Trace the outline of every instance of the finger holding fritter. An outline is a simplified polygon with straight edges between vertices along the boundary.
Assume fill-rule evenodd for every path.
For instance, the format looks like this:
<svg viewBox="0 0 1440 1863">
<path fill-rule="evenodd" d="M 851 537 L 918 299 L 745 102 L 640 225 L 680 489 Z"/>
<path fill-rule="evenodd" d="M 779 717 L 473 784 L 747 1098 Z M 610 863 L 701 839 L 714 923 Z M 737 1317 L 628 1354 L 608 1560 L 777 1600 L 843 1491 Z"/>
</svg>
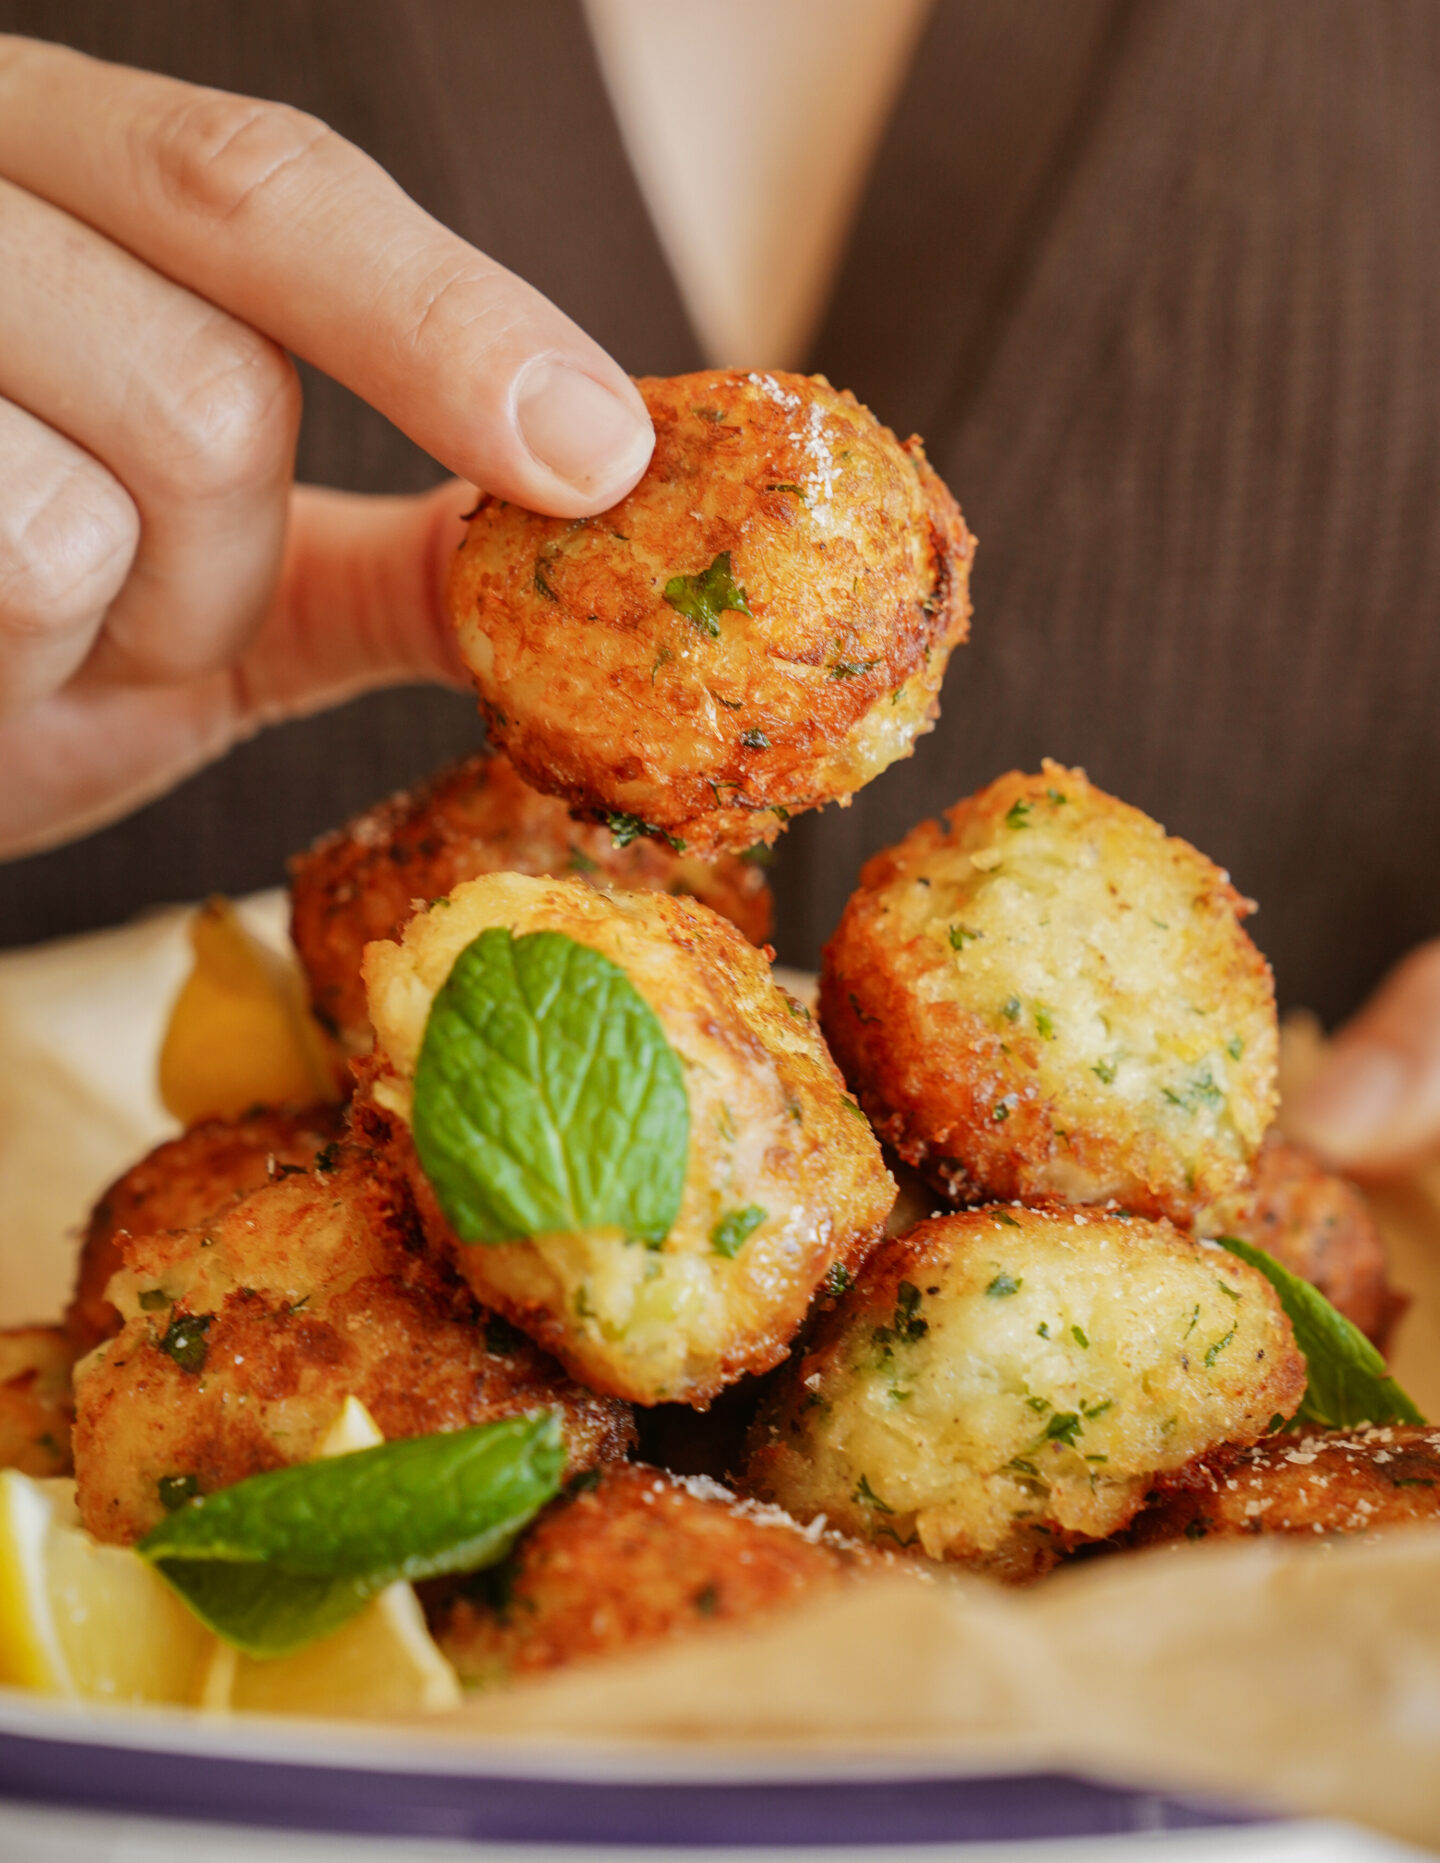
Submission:
<svg viewBox="0 0 1440 1863">
<path fill-rule="evenodd" d="M 1271 972 L 1240 924 L 1249 907 L 1214 864 L 1142 814 L 1091 786 L 1082 772 L 1047 763 L 1039 775 L 1008 774 L 869 862 L 822 961 L 821 1021 L 836 1059 L 882 1137 L 957 1203 L 999 1198 L 1105 1203 L 1184 1223 L 1198 1205 L 1241 1184 L 1274 1112 L 1277 1033 Z"/>
<path fill-rule="evenodd" d="M 842 1531 L 877 1542 L 892 1541 L 1017 1580 L 1037 1576 L 1075 1545 L 1115 1533 L 1137 1513 L 1153 1486 L 1225 1444 L 1255 1441 L 1275 1418 L 1292 1415 L 1305 1391 L 1305 1365 L 1275 1294 L 1263 1276 L 1165 1223 L 1078 1210 L 1040 1210 L 998 1205 L 933 1219 L 875 1252 L 855 1288 L 822 1317 L 804 1354 L 787 1366 L 753 1433 L 747 1488 L 808 1520 L 822 1513 Z"/>
<path fill-rule="evenodd" d="M 916 439 L 902 444 L 865 409 L 818 377 L 714 371 L 638 382 L 657 430 L 649 470 L 626 500 L 596 518 L 565 523 L 483 497 L 452 571 L 450 601 L 463 655 L 476 681 L 489 732 L 528 781 L 600 820 L 617 816 L 700 852 L 772 840 L 791 814 L 847 797 L 898 758 L 931 726 L 949 653 L 966 635 L 972 536 Z"/>
<path fill-rule="evenodd" d="M 319 1153 L 342 1135 L 342 1109 L 327 1103 L 298 1108 L 257 1108 L 237 1120 L 208 1119 L 154 1149 L 107 1188 L 92 1210 L 80 1253 L 76 1287 L 65 1321 L 77 1358 L 120 1329 L 121 1316 L 105 1292 L 112 1277 L 122 1266 L 122 1238 L 172 1229 L 190 1229 L 278 1175 L 309 1168 Z"/>
<path fill-rule="evenodd" d="M 418 1200 L 437 1246 L 447 1249 L 482 1301 L 508 1315 L 593 1388 L 642 1403 L 705 1402 L 747 1371 L 765 1371 L 782 1359 L 818 1284 L 835 1269 L 853 1272 L 878 1237 L 895 1192 L 872 1132 L 847 1094 L 808 1013 L 774 984 L 767 959 L 721 917 L 695 901 L 652 893 L 601 893 L 574 881 L 495 875 L 467 883 L 407 926 L 401 943 L 370 945 L 364 960 L 370 1011 L 378 1035 L 361 1120 L 372 1118 L 414 1174 Z M 647 1245 L 613 1227 L 462 1244 L 443 1216 L 409 1140 L 416 1068 L 433 1002 L 461 955 L 483 935 L 500 929 L 520 942 L 534 933 L 557 933 L 614 964 L 655 1017 L 682 1079 L 690 1127 L 678 1213 L 666 1234 Z"/>
<path fill-rule="evenodd" d="M 1168 1542 L 1278 1534 L 1315 1536 L 1350 1535 L 1440 1518 L 1440 1429 L 1427 1426 L 1387 1426 L 1275 1435 L 1244 1449 L 1221 1467 L 1200 1469 L 1184 1488 L 1161 1496 L 1135 1519 L 1126 1537 L 1127 1545 L 1145 1546 Z"/>
<path fill-rule="evenodd" d="M 1314 1156 L 1271 1130 L 1245 1185 L 1199 1210 L 1192 1226 L 1200 1236 L 1235 1235 L 1268 1252 L 1293 1273 L 1314 1284 L 1338 1310 L 1384 1351 L 1394 1328 L 1410 1301 L 1389 1283 L 1385 1241 L 1360 1189 L 1348 1180 L 1325 1169 Z"/>
<path fill-rule="evenodd" d="M 291 862 L 292 938 L 305 971 L 314 1012 L 348 1054 L 363 1055 L 373 1044 L 360 969 L 365 943 L 397 936 L 418 905 L 449 893 L 457 883 L 492 872 L 577 876 L 597 886 L 693 895 L 732 921 L 753 944 L 765 943 L 771 924 L 771 896 L 760 862 L 726 854 L 710 862 L 642 836 L 624 839 L 605 827 L 573 820 L 564 802 L 529 787 L 504 755 L 482 753 L 446 769 L 409 794 L 401 794 L 365 812 Z"/>
<path fill-rule="evenodd" d="M 430 1622 L 441 1648 L 466 1682 L 484 1684 L 546 1671 L 590 1658 L 621 1655 L 715 1626 L 741 1624 L 842 1583 L 878 1562 L 866 1548 L 832 1534 L 807 1532 L 781 1510 L 744 1501 L 706 1478 L 679 1478 L 643 1464 L 616 1462 L 583 1477 L 538 1517 L 504 1565 L 434 1594 Z"/>
<path fill-rule="evenodd" d="M 427 1255 L 407 1186 L 375 1157 L 347 1148 L 334 1163 L 263 1186 L 204 1227 L 124 1240 L 125 1269 L 110 1286 L 125 1326 L 77 1368 L 75 1452 L 78 1502 L 85 1525 L 99 1539 L 129 1543 L 140 1537 L 180 1501 L 313 1456 L 349 1395 L 361 1400 L 387 1439 L 445 1431 L 549 1408 L 560 1412 L 572 1472 L 626 1451 L 634 1433 L 626 1407 L 578 1388 L 523 1336 L 478 1308 L 464 1284 Z"/>
</svg>

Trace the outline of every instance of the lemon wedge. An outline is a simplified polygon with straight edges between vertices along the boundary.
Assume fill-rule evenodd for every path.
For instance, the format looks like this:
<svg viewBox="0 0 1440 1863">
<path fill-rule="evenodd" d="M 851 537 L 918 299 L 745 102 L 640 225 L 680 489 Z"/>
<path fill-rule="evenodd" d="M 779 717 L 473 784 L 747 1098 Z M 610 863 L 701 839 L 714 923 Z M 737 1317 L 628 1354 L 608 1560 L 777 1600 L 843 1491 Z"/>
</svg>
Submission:
<svg viewBox="0 0 1440 1863">
<path fill-rule="evenodd" d="M 217 1641 L 202 1684 L 200 1700 L 209 1709 L 298 1715 L 319 1714 L 349 1718 L 384 1718 L 441 1711 L 459 1704 L 462 1692 L 456 1673 L 429 1636 L 420 1604 L 410 1585 L 399 1581 L 378 1594 L 355 1618 L 335 1633 L 286 1658 L 254 1659 Z M 323 1456 L 343 1454 L 378 1445 L 385 1439 L 362 1404 L 350 1396 L 317 1452 Z"/>
<path fill-rule="evenodd" d="M 177 1703 L 194 1701 L 200 1672 L 215 1640 L 166 1584 L 133 1551 L 93 1541 L 78 1522 L 71 1480 L 34 1480 L 12 1469 L 0 1470 L 0 1680 L 56 1695 L 123 1702 Z"/>
<path fill-rule="evenodd" d="M 250 934 L 228 901 L 214 897 L 199 910 L 189 928 L 195 963 L 172 1008 L 159 1059 L 159 1090 L 166 1108 L 186 1126 L 208 1117 L 236 1117 L 254 1105 L 341 1098 L 336 1072 L 327 1054 L 324 1038 L 307 1009 L 296 970 Z"/>
</svg>

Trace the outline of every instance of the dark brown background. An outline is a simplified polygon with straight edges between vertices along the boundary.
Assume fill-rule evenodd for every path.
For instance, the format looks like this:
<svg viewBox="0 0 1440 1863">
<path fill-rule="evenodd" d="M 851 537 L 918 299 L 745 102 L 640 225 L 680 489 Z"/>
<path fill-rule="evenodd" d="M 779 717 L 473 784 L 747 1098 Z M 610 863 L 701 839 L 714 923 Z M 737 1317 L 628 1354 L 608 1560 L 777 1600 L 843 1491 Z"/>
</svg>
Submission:
<svg viewBox="0 0 1440 1863">
<path fill-rule="evenodd" d="M 1002 769 L 1050 754 L 1074 762 L 1217 857 L 1264 906 L 1255 934 L 1276 963 L 1282 998 L 1341 1014 L 1400 950 L 1440 928 L 1440 762 L 1431 754 L 1440 703 L 1440 244 L 1440 7 L 1411 0 L 939 0 L 876 164 L 812 362 L 901 431 L 920 430 L 979 536 L 974 641 L 953 663 L 940 729 L 854 804 L 795 824 L 776 870 L 782 958 L 811 964 L 867 853 Z M 107 56 L 301 104 L 369 150 L 429 209 L 548 293 L 637 373 L 697 367 L 698 349 L 627 167 L 577 8 L 570 0 L 125 0 L 0 0 L 0 27 L 58 38 Z M 378 794 L 480 739 L 467 701 L 409 690 L 364 699 L 322 720 L 272 731 L 129 821 L 72 847 L 0 868 L 0 940 L 13 942 L 119 918 L 149 902 L 275 882 L 287 851 Z M 438 471 L 372 412 L 308 372 L 301 475 L 362 490 L 420 488 Z M 697 125 L 705 120 L 704 72 L 696 72 Z"/>
</svg>

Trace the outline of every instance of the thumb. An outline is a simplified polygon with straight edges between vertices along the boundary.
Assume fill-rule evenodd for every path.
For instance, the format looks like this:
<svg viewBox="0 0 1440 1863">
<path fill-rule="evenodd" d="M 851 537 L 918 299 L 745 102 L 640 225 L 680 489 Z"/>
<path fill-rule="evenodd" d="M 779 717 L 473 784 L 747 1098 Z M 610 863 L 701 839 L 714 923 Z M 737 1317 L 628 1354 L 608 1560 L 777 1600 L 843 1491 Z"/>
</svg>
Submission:
<svg viewBox="0 0 1440 1863">
<path fill-rule="evenodd" d="M 1285 1111 L 1286 1130 L 1334 1165 L 1364 1174 L 1385 1174 L 1412 1167 L 1440 1146 L 1440 942 L 1439 938 L 1413 950 L 1385 978 L 1374 995 L 1337 1034 L 1316 1074 Z"/>
</svg>

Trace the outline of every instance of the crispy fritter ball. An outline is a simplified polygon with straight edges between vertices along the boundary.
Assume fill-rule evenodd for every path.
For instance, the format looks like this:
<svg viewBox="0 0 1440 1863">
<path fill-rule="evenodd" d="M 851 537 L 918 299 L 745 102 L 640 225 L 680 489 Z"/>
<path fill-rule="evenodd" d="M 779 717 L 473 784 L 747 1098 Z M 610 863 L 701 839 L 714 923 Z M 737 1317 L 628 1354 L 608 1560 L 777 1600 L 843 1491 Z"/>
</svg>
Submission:
<svg viewBox="0 0 1440 1863">
<path fill-rule="evenodd" d="M 463 1589 L 437 1595 L 431 1622 L 441 1648 L 466 1682 L 482 1684 L 556 1668 L 585 1658 L 619 1655 L 713 1625 L 741 1623 L 838 1583 L 874 1562 L 863 1547 L 806 1531 L 780 1510 L 743 1501 L 704 1477 L 679 1478 L 643 1464 L 617 1462 L 597 1471 L 544 1511 L 503 1566 L 478 1575 Z"/>
<path fill-rule="evenodd" d="M 58 1477 L 70 1472 L 73 1411 L 71 1376 L 74 1354 L 64 1327 L 25 1327 L 0 1332 L 0 1468 L 13 1468 L 34 1478 Z"/>
<path fill-rule="evenodd" d="M 387 1439 L 451 1430 L 552 1406 L 560 1411 L 572 1470 L 624 1453 L 634 1433 L 626 1407 L 578 1389 L 526 1339 L 478 1309 L 464 1284 L 427 1254 L 407 1185 L 372 1155 L 346 1148 L 332 1168 L 293 1174 L 256 1191 L 203 1228 L 124 1239 L 125 1270 L 111 1285 L 125 1320 L 123 1330 L 77 1366 L 75 1456 L 79 1507 L 86 1527 L 99 1539 L 131 1543 L 163 1518 L 165 1494 L 208 1493 L 258 1473 L 312 1457 L 348 1395 L 359 1397 Z"/>
<path fill-rule="evenodd" d="M 124 1236 L 192 1228 L 282 1171 L 308 1168 L 322 1148 L 340 1138 L 343 1110 L 327 1103 L 301 1108 L 257 1108 L 237 1120 L 207 1119 L 153 1150 L 107 1188 L 91 1212 L 79 1259 L 76 1288 L 65 1318 L 75 1357 L 82 1356 L 121 1327 L 120 1313 L 106 1297 L 106 1286 L 122 1264 L 121 1247 Z"/>
<path fill-rule="evenodd" d="M 1384 1352 L 1394 1326 L 1409 1304 L 1408 1297 L 1389 1285 L 1385 1241 L 1360 1190 L 1346 1179 L 1326 1170 L 1312 1155 L 1270 1131 L 1250 1177 L 1239 1189 L 1199 1210 L 1191 1227 L 1201 1236 L 1235 1235 L 1270 1253 L 1290 1271 L 1308 1280 Z"/>
<path fill-rule="evenodd" d="M 375 943 L 366 950 L 365 975 L 377 1046 L 370 1067 L 372 1105 L 393 1121 L 393 1141 L 410 1158 L 423 1215 L 481 1299 L 511 1317 L 592 1388 L 648 1404 L 671 1400 L 703 1404 L 743 1372 L 766 1370 L 782 1358 L 818 1284 L 837 1264 L 852 1273 L 877 1239 L 895 1194 L 877 1142 L 840 1081 L 810 1016 L 773 983 L 767 959 L 726 921 L 693 900 L 652 893 L 603 893 L 572 881 L 495 874 L 458 886 L 446 902 L 410 920 L 400 944 Z M 554 1234 L 499 1244 L 457 1244 L 415 1160 L 408 1133 L 414 1071 L 431 1005 L 463 949 L 489 928 L 564 934 L 616 964 L 656 1016 L 682 1067 L 690 1114 L 689 1149 L 680 1214 L 662 1243 L 650 1248 L 613 1230 Z"/>
<path fill-rule="evenodd" d="M 848 796 L 903 755 L 932 724 L 949 652 L 966 637 L 973 537 L 915 438 L 902 445 L 864 407 L 820 378 L 721 371 L 638 381 L 656 427 L 655 455 L 636 489 L 594 519 L 556 520 L 483 496 L 451 573 L 450 608 L 492 739 L 507 751 L 526 780 L 599 820 L 621 816 L 703 852 L 773 840 L 788 816 Z"/>
<path fill-rule="evenodd" d="M 1348 1431 L 1315 1431 L 1270 1437 L 1240 1452 L 1233 1462 L 1197 1471 L 1194 1481 L 1174 1493 L 1161 1496 L 1136 1518 L 1126 1538 L 1129 1545 L 1143 1546 L 1172 1541 L 1271 1534 L 1348 1535 L 1415 1522 L 1440 1520 L 1440 1429 L 1423 1426 L 1387 1426 Z"/>
<path fill-rule="evenodd" d="M 1307 1381 L 1304 1362 L 1269 1282 L 1233 1257 L 1161 1223 L 1081 1210 L 1038 1211 L 1011 1204 L 937 1217 L 877 1251 L 855 1289 L 822 1318 L 806 1353 L 787 1370 L 757 1424 L 747 1486 L 806 1520 L 822 1513 L 842 1532 L 918 1545 L 926 1554 L 1021 1578 L 1038 1574 L 1078 1543 L 1111 1535 L 1130 1521 L 1156 1483 L 1224 1444 L 1249 1442 L 1298 1406 Z"/>
<path fill-rule="evenodd" d="M 694 895 L 729 919 L 756 945 L 765 942 L 771 926 L 771 897 L 760 865 L 728 855 L 710 863 L 641 836 L 623 844 L 608 828 L 575 822 L 562 802 L 528 787 L 504 755 L 479 754 L 441 772 L 424 785 L 365 812 L 291 862 L 292 936 L 305 971 L 315 1014 L 350 1054 L 366 1054 L 372 1042 L 360 969 L 365 943 L 397 936 L 417 905 L 483 873 L 575 874 L 593 884 Z"/>
<path fill-rule="evenodd" d="M 996 1198 L 1105 1203 L 1178 1221 L 1243 1181 L 1274 1112 L 1277 1035 L 1271 974 L 1239 923 L 1250 907 L 1212 863 L 1141 813 L 1092 787 L 1082 772 L 1047 762 L 1039 776 L 1010 773 L 869 862 L 823 957 L 821 1020 L 837 1062 L 881 1135 L 957 1203 Z"/>
</svg>

